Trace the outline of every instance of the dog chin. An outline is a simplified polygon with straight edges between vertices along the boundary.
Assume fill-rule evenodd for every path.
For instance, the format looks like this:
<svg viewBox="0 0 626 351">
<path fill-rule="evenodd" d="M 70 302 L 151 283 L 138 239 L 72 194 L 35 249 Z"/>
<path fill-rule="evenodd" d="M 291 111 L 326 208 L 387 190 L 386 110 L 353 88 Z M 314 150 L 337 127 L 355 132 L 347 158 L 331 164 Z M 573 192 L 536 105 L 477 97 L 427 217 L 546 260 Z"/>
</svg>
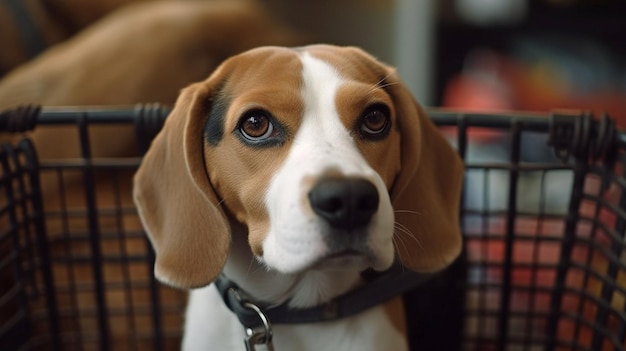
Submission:
<svg viewBox="0 0 626 351">
<path fill-rule="evenodd" d="M 289 267 L 281 266 L 274 267 L 262 258 L 259 258 L 268 268 L 284 274 L 297 274 L 308 271 L 331 272 L 361 272 L 368 269 L 373 269 L 376 271 L 383 271 L 389 268 L 393 262 L 393 258 L 388 260 L 377 257 L 371 254 L 359 252 L 355 250 L 343 250 L 343 251 L 331 253 L 323 255 L 316 259 L 312 258 L 304 262 L 295 263 Z"/>
<path fill-rule="evenodd" d="M 305 245 L 292 241 L 283 240 L 276 242 L 276 235 L 268 235 L 263 245 L 263 255 L 256 259 L 268 269 L 283 274 L 298 274 L 310 270 L 331 271 L 362 271 L 370 268 L 379 271 L 384 271 L 392 265 L 394 260 L 394 247 L 391 240 L 387 241 L 382 239 L 367 243 L 354 240 L 334 241 L 331 248 L 321 240 L 311 240 Z M 297 243 L 290 246 L 285 243 Z M 301 248 L 306 245 L 306 249 Z"/>
</svg>

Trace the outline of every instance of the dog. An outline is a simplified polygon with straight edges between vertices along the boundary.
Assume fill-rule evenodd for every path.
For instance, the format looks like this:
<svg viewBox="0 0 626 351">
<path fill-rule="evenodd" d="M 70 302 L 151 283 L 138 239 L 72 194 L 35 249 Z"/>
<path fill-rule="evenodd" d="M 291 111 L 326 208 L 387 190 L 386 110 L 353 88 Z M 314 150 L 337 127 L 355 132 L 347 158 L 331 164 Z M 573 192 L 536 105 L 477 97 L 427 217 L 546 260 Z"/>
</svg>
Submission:
<svg viewBox="0 0 626 351">
<path fill-rule="evenodd" d="M 132 3 L 154 1 L 156 0 L 93 0 L 89 1 L 75 0 L 25 0 L 21 1 L 7 0 L 0 0 L 0 42 L 3 43 L 3 47 L 12 49 L 0 51 L 0 77 L 15 67 L 35 57 L 49 47 L 66 40 L 99 19 L 121 7 Z"/>
<path fill-rule="evenodd" d="M 133 195 L 141 221 L 156 253 L 154 273 L 159 280 L 174 287 L 190 289 L 183 343 L 183 350 L 243 350 L 244 329 L 236 316 L 227 308 L 221 294 L 212 283 L 224 276 L 251 300 L 263 306 L 285 305 L 295 311 L 320 305 L 364 286 L 361 273 L 366 270 L 387 271 L 398 260 L 403 268 L 416 272 L 437 272 L 454 261 L 462 247 L 458 219 L 463 166 L 461 160 L 436 129 L 393 69 L 358 48 L 317 45 L 296 48 L 260 47 L 227 59 L 204 81 L 185 88 L 135 174 Z M 397 298 L 364 311 L 332 322 L 274 325 L 272 341 L 277 350 L 407 350 L 401 300 Z"/>
</svg>

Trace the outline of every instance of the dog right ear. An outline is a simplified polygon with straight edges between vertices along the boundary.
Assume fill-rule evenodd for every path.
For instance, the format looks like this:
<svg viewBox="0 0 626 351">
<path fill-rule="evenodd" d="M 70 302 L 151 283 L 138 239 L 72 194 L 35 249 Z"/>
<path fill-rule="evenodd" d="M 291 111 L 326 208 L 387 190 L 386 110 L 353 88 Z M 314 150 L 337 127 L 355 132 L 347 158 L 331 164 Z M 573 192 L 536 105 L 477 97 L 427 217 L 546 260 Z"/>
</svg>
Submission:
<svg viewBox="0 0 626 351">
<path fill-rule="evenodd" d="M 173 110 L 166 120 L 163 128 L 153 141 L 134 178 L 133 196 L 142 223 L 156 253 L 155 275 L 160 281 L 178 288 L 194 288 L 207 285 L 215 279 L 224 265 L 230 245 L 230 228 L 223 212 L 218 205 L 218 199 L 209 181 L 204 160 L 204 125 L 206 121 L 206 109 L 210 93 L 207 83 L 198 83 L 188 87 L 182 91 Z"/>
</svg>

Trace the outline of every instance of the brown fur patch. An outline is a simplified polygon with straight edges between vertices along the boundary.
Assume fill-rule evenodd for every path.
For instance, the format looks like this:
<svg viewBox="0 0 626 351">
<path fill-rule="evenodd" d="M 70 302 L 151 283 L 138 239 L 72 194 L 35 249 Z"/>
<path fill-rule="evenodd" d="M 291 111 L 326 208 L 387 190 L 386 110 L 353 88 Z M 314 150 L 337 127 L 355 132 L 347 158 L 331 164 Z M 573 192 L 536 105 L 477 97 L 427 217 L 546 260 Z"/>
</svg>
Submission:
<svg viewBox="0 0 626 351">
<path fill-rule="evenodd" d="M 406 317 L 404 311 L 404 304 L 401 296 L 393 299 L 387 302 L 384 306 L 386 315 L 388 315 L 394 329 L 403 335 L 407 335 Z"/>
<path fill-rule="evenodd" d="M 286 157 L 293 137 L 299 127 L 303 112 L 303 104 L 300 92 L 302 66 L 297 54 L 291 50 L 275 48 L 270 49 L 264 48 L 238 56 L 236 60 L 228 62 L 221 68 L 224 72 L 224 91 L 231 101 L 224 119 L 224 139 L 215 147 L 206 146 L 205 157 L 210 180 L 229 212 L 239 221 L 248 226 L 250 246 L 256 255 L 262 255 L 262 244 L 269 228 L 268 212 L 265 206 L 265 193 L 273 176 Z M 245 143 L 237 134 L 237 129 L 241 116 L 250 109 L 262 109 L 270 112 L 277 122 L 283 127 L 280 144 L 269 146 L 256 146 Z"/>
</svg>

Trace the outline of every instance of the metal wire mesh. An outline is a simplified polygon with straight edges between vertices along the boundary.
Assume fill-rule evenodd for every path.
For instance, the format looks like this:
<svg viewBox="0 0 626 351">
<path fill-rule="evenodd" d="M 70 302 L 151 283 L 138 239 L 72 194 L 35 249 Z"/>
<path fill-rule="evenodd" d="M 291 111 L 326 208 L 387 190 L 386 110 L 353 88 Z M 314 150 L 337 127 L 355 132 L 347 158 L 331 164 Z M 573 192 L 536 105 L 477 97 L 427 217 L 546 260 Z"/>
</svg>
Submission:
<svg viewBox="0 0 626 351">
<path fill-rule="evenodd" d="M 460 310 L 427 322 L 410 318 L 409 328 L 419 335 L 411 343 L 416 349 L 509 350 L 624 350 L 626 337 L 626 255 L 624 236 L 626 201 L 624 170 L 624 139 L 608 119 L 596 120 L 584 115 L 484 115 L 431 110 L 430 114 L 466 161 L 466 174 L 461 226 L 465 237 L 465 254 L 452 271 L 442 274 L 438 282 L 421 288 L 423 300 L 437 291 L 460 291 Z M 0 129 L 17 134 L 32 127 L 75 140 L 77 153 L 56 155 L 51 150 L 35 149 L 29 141 L 6 143 L 0 153 L 0 350 L 41 349 L 93 350 L 178 350 L 186 294 L 159 284 L 152 276 L 153 255 L 143 233 L 130 197 L 130 178 L 153 136 L 159 131 L 168 109 L 150 105 L 129 109 L 23 109 L 31 118 L 18 117 L 15 112 L 0 114 Z M 446 306 L 430 306 L 431 312 L 409 306 L 420 301 L 407 300 L 411 314 L 434 316 L 446 310 Z M 126 152 L 121 156 L 112 152 L 130 132 L 137 144 L 120 146 Z M 427 325 L 438 328 L 428 340 L 418 331 Z M 114 133 L 102 133 L 101 128 L 116 128 Z M 100 147 L 110 142 L 110 150 Z"/>
<path fill-rule="evenodd" d="M 463 346 L 468 350 L 623 350 L 625 344 L 624 303 L 626 283 L 624 233 L 624 203 L 623 152 L 618 133 L 604 131 L 614 130 L 609 121 L 593 122 L 589 116 L 554 116 L 540 120 L 522 116 L 490 116 L 466 115 L 460 118 L 447 118 L 460 122 L 454 131 L 460 151 L 466 162 L 466 188 L 462 222 L 468 256 L 468 270 L 465 323 Z M 488 141 L 472 141 L 472 137 L 486 134 Z M 604 143 L 611 143 L 611 148 L 605 148 Z"/>
</svg>

